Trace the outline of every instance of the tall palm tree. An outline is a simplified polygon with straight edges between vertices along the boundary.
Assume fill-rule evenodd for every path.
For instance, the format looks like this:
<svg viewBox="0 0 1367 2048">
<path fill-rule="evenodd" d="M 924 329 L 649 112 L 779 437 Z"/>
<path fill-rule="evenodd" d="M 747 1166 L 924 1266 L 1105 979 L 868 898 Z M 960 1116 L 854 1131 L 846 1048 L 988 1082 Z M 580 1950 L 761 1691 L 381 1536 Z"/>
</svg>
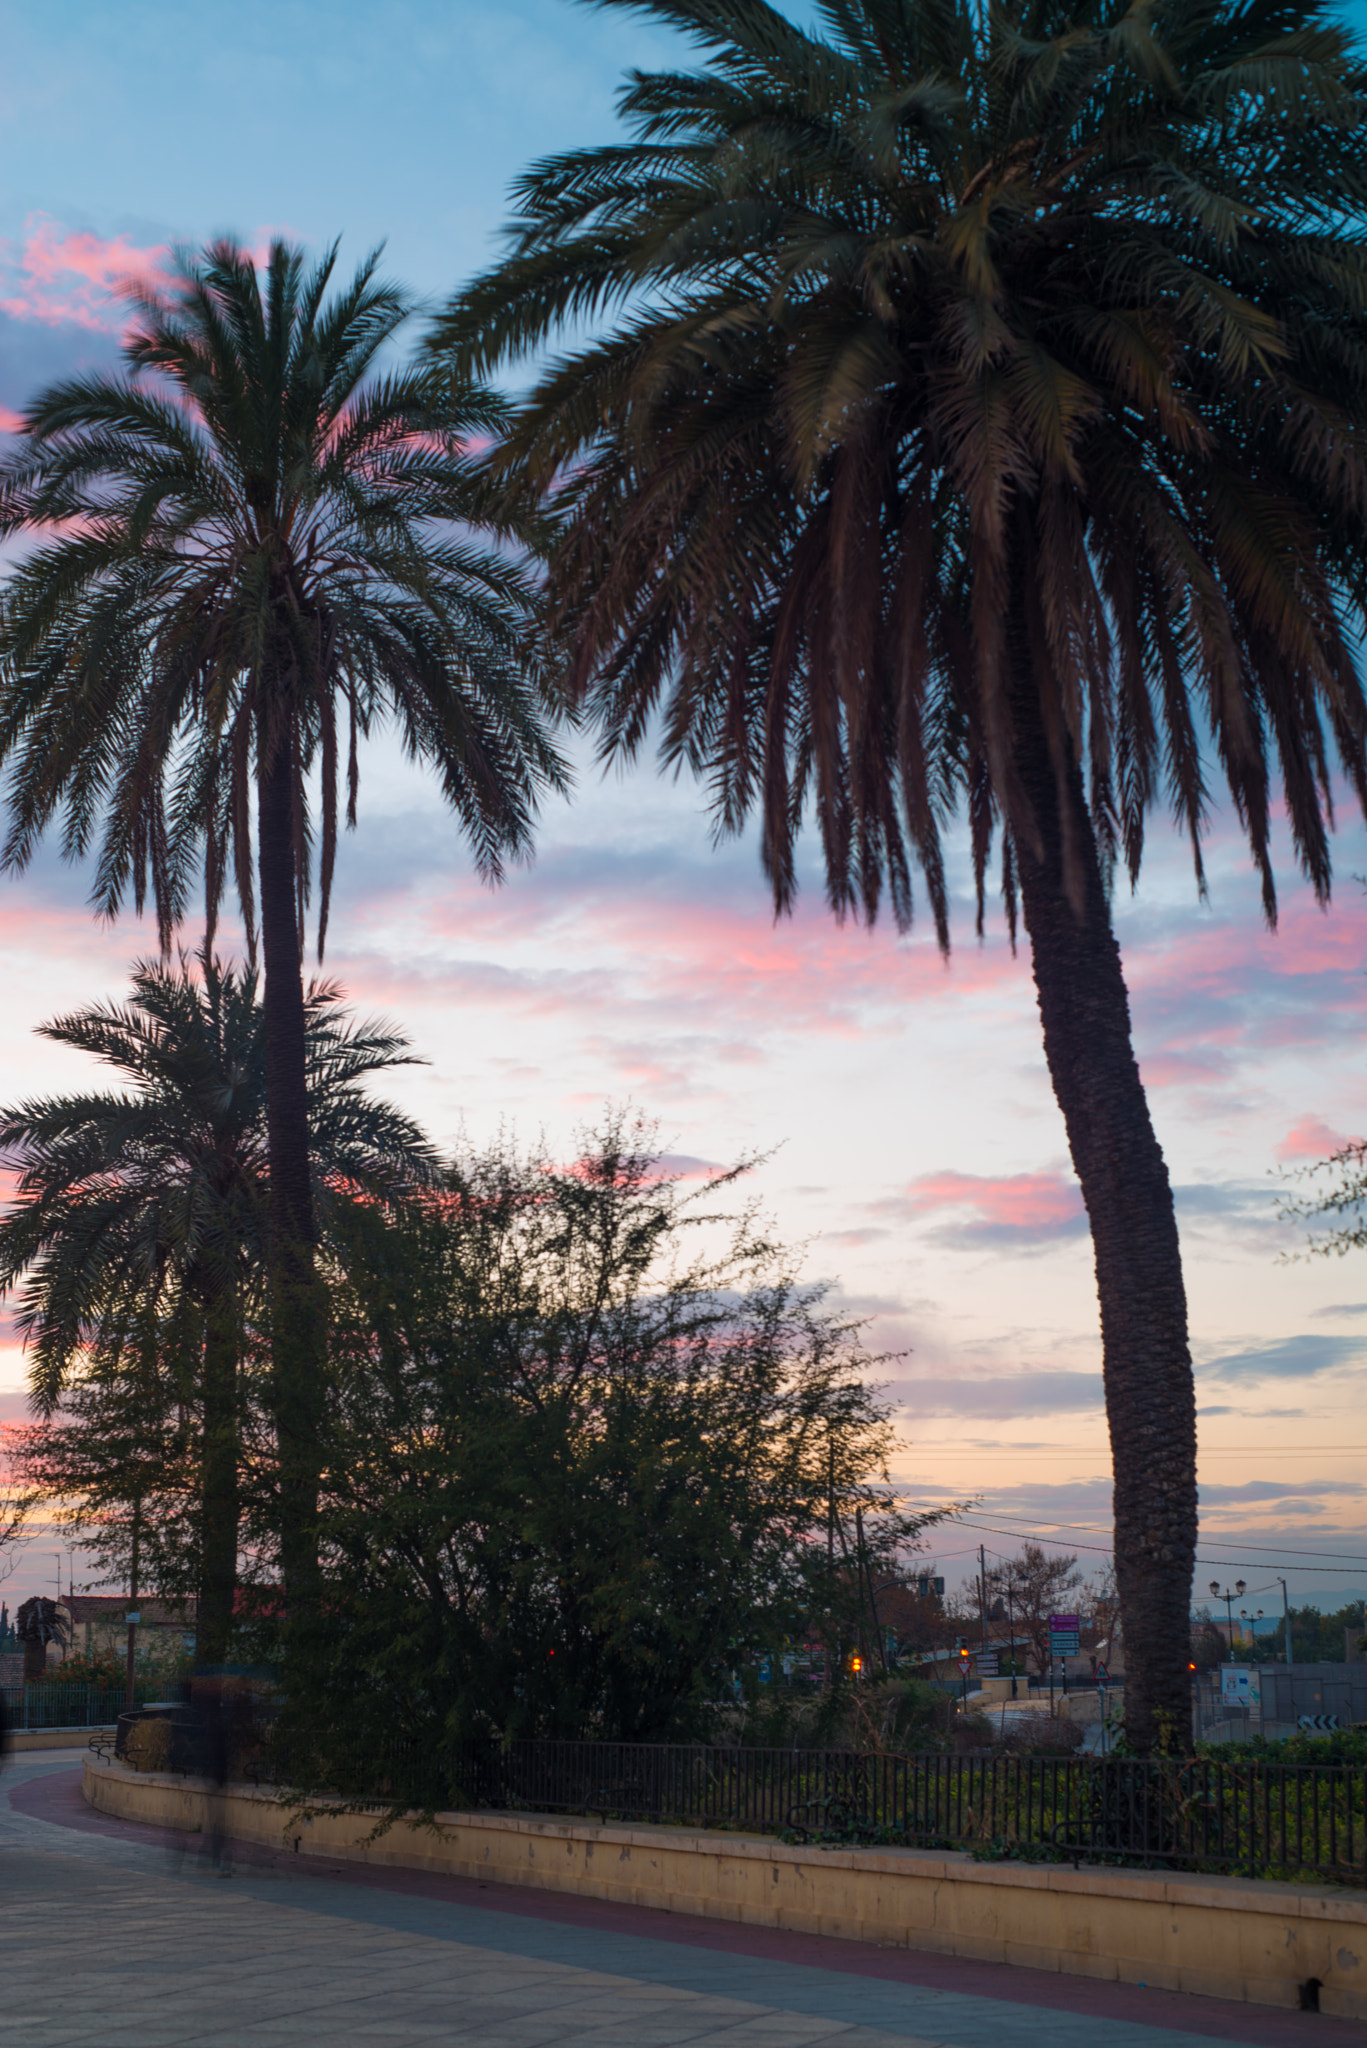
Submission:
<svg viewBox="0 0 1367 2048">
<path fill-rule="evenodd" d="M 920 863 L 941 946 L 949 947 L 942 830 L 966 808 L 981 899 L 995 840 L 1013 937 L 1018 903 L 1030 938 L 1047 1061 L 1091 1222 L 1100 1304 L 1131 1736 L 1143 1746 L 1186 1727 L 1188 1614 L 1197 1517 L 1194 1390 L 1173 1195 L 1139 1076 L 1109 898 L 1116 863 L 1137 879 L 1149 810 L 1168 801 L 1199 855 L 1214 784 L 1225 780 L 1275 915 L 1270 830 L 1278 780 L 1301 869 L 1327 899 L 1333 760 L 1367 803 L 1367 713 L 1351 650 L 1363 607 L 1367 444 L 1366 75 L 1347 31 L 1311 0 L 817 0 L 810 34 L 760 0 L 609 0 L 692 37 L 701 68 L 631 76 L 621 100 L 628 138 L 537 164 L 519 182 L 509 255 L 450 307 L 431 339 L 453 374 L 482 373 L 536 350 L 540 375 L 499 460 L 551 496 L 566 525 L 551 562 L 548 617 L 609 755 L 631 756 L 658 731 L 665 761 L 706 777 L 723 830 L 760 813 L 763 861 L 779 910 L 793 902 L 798 829 L 815 816 L 833 909 L 873 917 L 885 895 L 905 926 Z"/>
<path fill-rule="evenodd" d="M 146 1380 L 146 1333 L 157 1331 L 153 1369 L 160 1382 L 169 1356 L 192 1361 L 189 1390 L 201 1409 L 197 1654 L 203 1663 L 221 1662 L 232 1623 L 239 1530 L 239 1363 L 248 1329 L 259 1317 L 266 1246 L 269 1163 L 267 1027 L 254 973 L 224 968 L 206 949 L 198 968 L 139 965 L 128 1003 L 95 1005 L 41 1027 L 42 1036 L 90 1054 L 132 1081 L 131 1092 L 53 1096 L 0 1111 L 0 1159 L 17 1174 L 16 1200 L 0 1221 L 0 1296 L 14 1295 L 17 1326 L 29 1355 L 32 1404 L 49 1417 L 75 1379 L 106 1370 L 121 1387 L 132 1371 L 134 1409 Z M 334 985 L 313 984 L 303 998 L 313 1206 L 326 1240 L 339 1204 L 389 1202 L 432 1177 L 434 1156 L 414 1122 L 363 1092 L 365 1077 L 410 1062 L 405 1039 L 381 1024 L 350 1022 Z"/>
<path fill-rule="evenodd" d="M 523 631 L 529 589 L 508 520 L 491 521 L 468 448 L 500 430 L 504 408 L 490 395 L 378 366 L 400 337 L 411 302 L 368 261 L 330 297 L 336 250 L 310 268 L 298 250 L 276 241 L 260 277 L 248 252 L 226 240 L 178 258 L 168 286 L 138 290 L 122 376 L 84 375 L 49 388 L 25 410 L 18 451 L 0 473 L 0 532 L 35 543 L 10 578 L 0 609 L 0 762 L 8 773 L 11 822 L 1 858 L 22 870 L 48 825 L 62 814 L 67 855 L 98 851 L 95 903 L 106 916 L 152 892 L 165 950 L 203 856 L 210 944 L 227 874 L 232 873 L 253 948 L 257 889 L 264 960 L 275 1402 L 284 1466 L 286 1581 L 301 1599 L 316 1582 L 317 1442 L 326 1321 L 314 1266 L 301 953 L 316 843 L 321 958 L 333 875 L 344 752 L 347 822 L 355 823 L 359 738 L 389 720 L 410 756 L 430 762 L 485 875 L 528 850 L 538 793 L 565 780 L 549 735 L 549 707 Z"/>
</svg>

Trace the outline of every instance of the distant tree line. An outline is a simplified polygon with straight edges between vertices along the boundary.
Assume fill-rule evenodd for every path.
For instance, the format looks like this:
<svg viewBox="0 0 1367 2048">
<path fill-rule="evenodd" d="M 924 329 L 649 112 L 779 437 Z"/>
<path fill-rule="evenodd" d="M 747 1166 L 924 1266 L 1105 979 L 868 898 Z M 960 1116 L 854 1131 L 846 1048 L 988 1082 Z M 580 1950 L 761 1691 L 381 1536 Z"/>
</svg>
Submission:
<svg viewBox="0 0 1367 2048">
<path fill-rule="evenodd" d="M 1293 1662 L 1343 1662 L 1347 1657 L 1367 1655 L 1367 1621 L 1362 1600 L 1351 1600 L 1337 1609 L 1322 1611 L 1314 1602 L 1290 1606 Z M 1232 1661 L 1245 1664 L 1285 1661 L 1286 1653 L 1286 1623 L 1274 1613 L 1264 1618 L 1264 1633 L 1235 1635 Z M 1225 1628 L 1225 1617 L 1204 1607 L 1198 1610 L 1193 1629 L 1193 1659 L 1201 1670 L 1231 1661 L 1231 1646 Z M 1266 1630 L 1266 1621 L 1276 1618 L 1276 1629 Z"/>
</svg>

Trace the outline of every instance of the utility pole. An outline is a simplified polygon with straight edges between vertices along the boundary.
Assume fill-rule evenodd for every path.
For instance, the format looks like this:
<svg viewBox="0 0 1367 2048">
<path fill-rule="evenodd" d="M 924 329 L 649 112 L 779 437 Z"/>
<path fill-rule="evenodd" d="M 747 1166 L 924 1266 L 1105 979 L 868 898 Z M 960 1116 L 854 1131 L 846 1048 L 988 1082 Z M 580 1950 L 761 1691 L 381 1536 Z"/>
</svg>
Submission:
<svg viewBox="0 0 1367 2048">
<path fill-rule="evenodd" d="M 828 1571 L 833 1574 L 834 1560 L 835 1488 L 835 1454 L 832 1442 L 828 1446 L 828 1524 L 827 1537 Z"/>
<path fill-rule="evenodd" d="M 834 1567 L 835 1491 L 835 1456 L 833 1440 L 828 1427 L 828 1504 L 827 1557 L 828 1565 L 827 1596 L 828 1600 L 827 1637 L 825 1652 L 824 1689 L 832 1689 L 835 1684 L 835 1669 L 839 1653 L 839 1643 L 834 1621 L 835 1609 Z"/>
<path fill-rule="evenodd" d="M 888 1673 L 888 1659 L 886 1642 L 880 1625 L 871 1565 L 867 1550 L 862 1519 L 862 1507 L 857 1505 L 855 1511 L 855 1519 L 859 1562 L 866 1587 L 875 1647 L 884 1675 Z"/>
<path fill-rule="evenodd" d="M 1291 1621 L 1287 1583 L 1284 1577 L 1278 1580 L 1283 1592 L 1286 1657 L 1288 1668 L 1292 1668 L 1294 1664 Z"/>
<path fill-rule="evenodd" d="M 130 1573 L 130 1616 L 137 1614 L 139 1568 L 140 1496 L 134 1500 L 131 1540 Z M 130 1618 L 127 1625 L 126 1686 L 125 1707 L 128 1712 L 133 1709 L 135 1687 L 136 1621 Z"/>
<path fill-rule="evenodd" d="M 1011 1683 L 1011 1696 L 1013 1700 L 1018 1697 L 1016 1670 L 1014 1616 L 1014 1575 L 1007 1580 L 1006 1590 L 1008 1605 L 1010 1648 L 1009 1652 L 1012 1670 Z"/>
<path fill-rule="evenodd" d="M 981 1648 L 985 1653 L 987 1646 L 987 1629 L 985 1553 L 985 1546 L 980 1544 L 979 1550 L 980 1564 L 980 1622 Z"/>
</svg>

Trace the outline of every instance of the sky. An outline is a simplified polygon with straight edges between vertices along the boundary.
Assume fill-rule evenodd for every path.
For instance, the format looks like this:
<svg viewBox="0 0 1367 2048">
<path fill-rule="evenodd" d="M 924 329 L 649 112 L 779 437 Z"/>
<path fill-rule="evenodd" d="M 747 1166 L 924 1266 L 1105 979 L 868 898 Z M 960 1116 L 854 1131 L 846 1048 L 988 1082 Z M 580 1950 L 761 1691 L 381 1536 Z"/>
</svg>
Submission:
<svg viewBox="0 0 1367 2048">
<path fill-rule="evenodd" d="M 960 847 L 953 957 L 942 962 L 929 929 L 839 927 L 825 910 L 812 846 L 797 915 L 775 924 L 751 842 L 715 847 L 700 792 L 643 767 L 624 778 L 581 758 L 573 800 L 546 807 L 535 861 L 494 892 L 481 885 L 431 783 L 381 740 L 363 764 L 360 827 L 340 860 L 327 964 L 360 1007 L 398 1020 L 426 1062 L 389 1087 L 444 1144 L 482 1144 L 508 1129 L 563 1156 L 608 1103 L 630 1102 L 659 1120 L 662 1146 L 695 1167 L 762 1154 L 751 1189 L 840 1311 L 862 1318 L 901 1431 L 897 1476 L 915 1500 L 978 1502 L 935 1553 L 953 1584 L 982 1545 L 999 1557 L 1034 1535 L 1103 1567 L 1109 1546 L 1110 1486 L 1091 1249 L 1041 1048 L 1027 956 L 1013 957 L 998 919 L 978 945 Z M 170 246 L 230 230 L 255 248 L 278 232 L 356 260 L 384 240 L 389 268 L 434 306 L 495 253 L 511 179 L 536 156 L 612 137 L 614 91 L 624 67 L 679 57 L 669 38 L 628 18 L 558 1 L 237 1 L 228 9 L 50 0 L 0 8 L 0 427 L 50 377 L 116 361 L 123 280 L 154 270 Z M 1326 1608 L 1367 1595 L 1367 1253 L 1307 1262 L 1299 1229 L 1278 1220 L 1290 1173 L 1367 1129 L 1367 833 L 1342 807 L 1332 907 L 1319 910 L 1281 846 L 1279 930 L 1269 933 L 1233 819 L 1216 812 L 1202 904 L 1185 850 L 1157 819 L 1139 892 L 1115 900 L 1141 1068 L 1177 1192 L 1198 1379 L 1202 1531 L 1196 1586 L 1245 1578 L 1249 1611 L 1280 1605 L 1279 1577 Z M 0 880 L 0 1086 L 7 1101 L 86 1080 L 81 1060 L 32 1036 L 45 1017 L 117 993 L 156 935 L 132 918 L 102 929 L 87 910 L 88 876 L 45 853 L 24 878 Z M 40 1538 L 0 1594 L 53 1590 L 57 1558 Z M 23 1357 L 0 1343 L 0 1415 L 23 1413 Z"/>
</svg>

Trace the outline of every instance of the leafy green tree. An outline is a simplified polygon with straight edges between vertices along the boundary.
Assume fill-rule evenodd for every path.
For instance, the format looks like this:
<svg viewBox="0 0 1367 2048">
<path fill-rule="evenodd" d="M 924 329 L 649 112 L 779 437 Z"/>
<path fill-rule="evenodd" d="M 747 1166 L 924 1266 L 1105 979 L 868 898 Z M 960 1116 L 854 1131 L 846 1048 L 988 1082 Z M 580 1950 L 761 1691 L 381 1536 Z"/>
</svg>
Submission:
<svg viewBox="0 0 1367 2048">
<path fill-rule="evenodd" d="M 1343 1662 L 1350 1647 L 1359 1656 L 1363 1648 L 1360 1640 L 1367 1625 L 1367 1613 L 1361 1600 L 1351 1600 L 1338 1609 L 1325 1612 L 1313 1603 L 1290 1607 L 1294 1663 Z M 1279 1619 L 1275 1630 L 1236 1639 L 1235 1654 L 1239 1662 L 1282 1662 L 1286 1659 L 1285 1625 Z M 1278 1618 L 1275 1606 L 1269 1619 Z"/>
<path fill-rule="evenodd" d="M 1170 1181 L 1140 1080 L 1109 900 L 1116 868 L 1137 880 L 1150 810 L 1170 803 L 1200 862 L 1214 786 L 1226 784 L 1274 913 L 1271 818 L 1280 793 L 1297 858 L 1321 902 L 1329 896 L 1332 763 L 1367 805 L 1367 714 L 1354 654 L 1363 611 L 1367 436 L 1366 75 L 1348 30 L 1313 0 L 816 0 L 810 33 L 761 0 L 612 0 L 692 39 L 700 66 L 631 76 L 620 101 L 627 138 L 539 163 L 520 178 L 508 257 L 451 305 L 431 340 L 455 375 L 535 354 L 540 375 L 498 460 L 516 487 L 546 490 L 564 526 L 549 567 L 548 614 L 574 694 L 597 717 L 605 755 L 628 759 L 658 734 L 665 763 L 705 778 L 722 831 L 758 815 L 763 864 L 780 910 L 794 901 L 800 828 L 815 822 L 833 910 L 910 923 L 919 862 L 941 946 L 950 943 L 944 828 L 967 813 L 981 909 L 995 843 L 1012 937 L 1019 905 L 1029 937 L 1047 1060 L 1091 1224 L 1101 1316 L 1131 1739 L 1141 1750 L 1187 1714 L 1185 1654 L 1196 1528 L 1195 1408 L 1182 1269 Z"/>
<path fill-rule="evenodd" d="M 616 1122 L 590 1138 L 570 1168 L 500 1149 L 452 1169 L 442 1193 L 392 1227 L 358 1212 L 366 1247 L 344 1261 L 348 1302 L 335 1310 L 336 1404 L 323 1519 L 331 1636 L 325 1665 L 290 1685 L 294 1711 L 315 1710 L 311 1736 L 323 1784 L 344 1736 L 350 1756 L 439 1755 L 448 1740 L 482 1734 L 647 1740 L 699 1736 L 734 1715 L 763 1658 L 806 1631 L 830 1598 L 827 1513 L 858 1516 L 877 1555 L 937 1517 L 907 1516 L 883 1482 L 893 1435 L 851 1331 L 827 1315 L 746 1216 L 728 1220 L 717 1208 L 722 1179 L 684 1196 L 640 1127 Z"/>
<path fill-rule="evenodd" d="M 165 949 L 203 858 L 210 942 L 227 875 L 232 874 L 253 947 L 258 890 L 265 987 L 274 1410 L 280 1440 L 284 1569 L 293 1600 L 306 1606 L 316 1567 L 317 1450 L 326 1344 L 325 1299 L 316 1282 L 302 953 L 316 849 L 321 958 L 333 875 L 342 779 L 348 823 L 355 822 L 359 739 L 390 721 L 411 757 L 431 762 L 482 872 L 496 877 L 506 856 L 528 853 L 538 791 L 564 783 L 544 693 L 523 631 L 529 589 L 507 520 L 491 522 L 466 447 L 500 430 L 504 410 L 492 396 L 378 365 L 397 344 L 411 301 L 368 261 L 332 295 L 335 249 L 311 268 L 297 249 L 276 241 L 260 276 L 247 251 L 225 241 L 177 258 L 169 286 L 139 290 L 121 378 L 91 373 L 48 388 L 24 412 L 18 450 L 0 472 L 0 533 L 33 544 L 9 579 L 0 611 L 0 761 L 8 776 L 11 820 L 2 858 L 20 870 L 58 815 L 68 856 L 97 852 L 95 903 L 106 916 L 152 892 Z"/>
<path fill-rule="evenodd" d="M 17 1174 L 16 1198 L 0 1222 L 0 1294 L 13 1296 L 16 1323 L 28 1353 L 32 1402 L 50 1418 L 76 1382 L 78 1396 L 55 1435 L 38 1432 L 26 1445 L 27 1467 L 51 1495 L 73 1497 L 86 1520 L 133 1502 L 170 1545 L 193 1500 L 197 1522 L 198 1655 L 207 1663 L 221 1662 L 232 1625 L 239 1536 L 240 1359 L 263 1312 L 269 1171 L 267 1026 L 254 972 L 225 968 L 207 951 L 196 968 L 141 965 L 128 1003 L 96 1005 L 41 1027 L 41 1035 L 91 1055 L 129 1080 L 130 1090 L 44 1098 L 0 1111 L 0 1159 Z M 369 1097 L 361 1084 L 371 1075 L 410 1062 L 404 1038 L 380 1024 L 351 1022 L 334 985 L 314 983 L 303 997 L 313 1205 L 327 1242 L 335 1239 L 338 1213 L 351 1202 L 390 1203 L 431 1175 L 435 1161 L 413 1121 Z"/>
</svg>

